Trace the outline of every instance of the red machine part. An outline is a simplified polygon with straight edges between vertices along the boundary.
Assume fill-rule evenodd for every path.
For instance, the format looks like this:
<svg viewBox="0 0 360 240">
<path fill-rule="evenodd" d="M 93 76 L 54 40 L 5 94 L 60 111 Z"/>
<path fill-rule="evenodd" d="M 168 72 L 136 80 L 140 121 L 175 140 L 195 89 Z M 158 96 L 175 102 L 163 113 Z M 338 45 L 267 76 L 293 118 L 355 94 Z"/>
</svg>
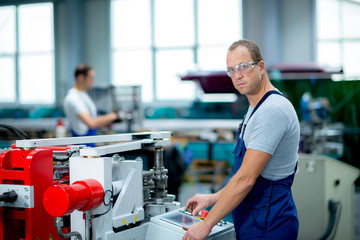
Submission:
<svg viewBox="0 0 360 240">
<path fill-rule="evenodd" d="M 43 198 L 43 203 L 46 211 L 51 215 L 55 217 L 59 217 L 64 215 L 69 214 L 75 210 L 86 211 L 100 206 L 103 200 L 104 191 L 102 186 L 97 180 L 93 179 L 86 179 L 88 180 L 79 181 L 75 182 L 71 185 L 62 184 L 49 187 L 45 192 Z"/>
<path fill-rule="evenodd" d="M 54 219 L 45 210 L 42 203 L 43 192 L 49 187 L 53 185 L 53 153 L 51 149 L 29 150 L 14 149 L 3 151 L 0 155 L 0 184 L 14 184 L 30 186 L 34 186 L 34 208 L 30 208 L 0 207 L 0 240 L 11 239 L 23 239 L 27 240 L 40 239 L 49 239 L 50 235 L 54 239 L 61 239 L 58 235 L 54 223 Z"/>
<path fill-rule="evenodd" d="M 202 210 L 201 214 L 201 218 L 205 219 L 207 217 L 208 213 L 208 211 L 206 210 Z"/>
</svg>

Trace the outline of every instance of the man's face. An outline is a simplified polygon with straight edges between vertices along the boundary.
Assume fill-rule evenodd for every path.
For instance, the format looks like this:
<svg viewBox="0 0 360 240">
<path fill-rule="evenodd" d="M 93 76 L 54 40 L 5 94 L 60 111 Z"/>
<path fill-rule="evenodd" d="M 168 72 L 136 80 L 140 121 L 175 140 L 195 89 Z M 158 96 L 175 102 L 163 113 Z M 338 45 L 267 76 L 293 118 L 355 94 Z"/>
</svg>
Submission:
<svg viewBox="0 0 360 240">
<path fill-rule="evenodd" d="M 84 87 L 86 90 L 90 90 L 92 87 L 94 83 L 95 79 L 95 74 L 94 70 L 90 70 L 86 76 L 84 76 L 83 81 Z"/>
<path fill-rule="evenodd" d="M 264 74 L 263 67 L 263 62 L 261 61 L 253 66 L 254 67 L 245 73 L 239 73 L 236 71 L 234 71 L 234 75 L 231 77 L 234 87 L 242 94 L 247 95 L 251 95 L 256 93 L 260 86 L 260 84 L 262 77 L 263 72 Z M 243 63 L 254 62 L 254 59 L 252 59 L 249 51 L 245 46 L 240 46 L 233 50 L 228 52 L 227 59 L 227 68 L 233 68 L 239 64 Z"/>
</svg>

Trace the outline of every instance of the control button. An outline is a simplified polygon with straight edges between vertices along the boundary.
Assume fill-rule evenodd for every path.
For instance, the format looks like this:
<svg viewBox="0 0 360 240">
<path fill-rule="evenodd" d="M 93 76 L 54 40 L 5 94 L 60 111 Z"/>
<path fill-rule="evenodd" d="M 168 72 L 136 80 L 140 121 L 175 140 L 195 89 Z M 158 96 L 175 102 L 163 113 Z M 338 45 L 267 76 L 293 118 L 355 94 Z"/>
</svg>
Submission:
<svg viewBox="0 0 360 240">
<path fill-rule="evenodd" d="M 206 210 L 202 210 L 201 214 L 201 218 L 205 219 L 208 214 L 208 211 Z"/>
<path fill-rule="evenodd" d="M 215 225 L 219 226 L 222 226 L 222 223 L 220 222 Z"/>
<path fill-rule="evenodd" d="M 179 210 L 180 212 L 187 215 L 192 216 L 192 214 L 188 211 L 190 210 Z"/>
</svg>

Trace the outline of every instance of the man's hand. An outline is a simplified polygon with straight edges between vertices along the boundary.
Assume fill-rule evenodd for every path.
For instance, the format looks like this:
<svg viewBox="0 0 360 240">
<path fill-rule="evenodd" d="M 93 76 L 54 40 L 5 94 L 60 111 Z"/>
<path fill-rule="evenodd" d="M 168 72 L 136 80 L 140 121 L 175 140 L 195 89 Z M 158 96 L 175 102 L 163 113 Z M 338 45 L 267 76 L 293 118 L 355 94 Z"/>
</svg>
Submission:
<svg viewBox="0 0 360 240">
<path fill-rule="evenodd" d="M 194 216 L 198 214 L 200 211 L 201 210 L 210 206 L 214 204 L 216 201 L 214 194 L 197 194 L 191 198 L 187 200 L 185 207 L 185 210 L 189 210 Z"/>
<path fill-rule="evenodd" d="M 211 231 L 211 227 L 204 222 L 202 222 L 194 225 L 190 227 L 184 226 L 183 225 L 183 229 L 187 231 L 185 235 L 183 236 L 182 240 L 202 240 L 206 238 L 210 233 Z"/>
</svg>

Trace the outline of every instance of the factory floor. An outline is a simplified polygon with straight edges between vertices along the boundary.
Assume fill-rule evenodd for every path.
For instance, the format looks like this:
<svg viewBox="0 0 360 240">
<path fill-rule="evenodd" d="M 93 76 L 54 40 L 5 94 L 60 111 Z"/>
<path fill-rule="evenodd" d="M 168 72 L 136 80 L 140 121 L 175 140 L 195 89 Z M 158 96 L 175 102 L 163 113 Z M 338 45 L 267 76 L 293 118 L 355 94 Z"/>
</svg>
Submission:
<svg viewBox="0 0 360 240">
<path fill-rule="evenodd" d="M 198 193 L 206 194 L 207 193 L 211 193 L 211 185 L 210 183 L 190 182 L 186 182 L 184 183 L 183 183 L 179 191 L 179 195 L 178 199 L 180 202 L 182 207 L 185 206 L 187 199 L 188 199 Z M 354 240 L 360 240 L 360 187 L 356 187 L 355 192 L 355 235 Z"/>
</svg>

